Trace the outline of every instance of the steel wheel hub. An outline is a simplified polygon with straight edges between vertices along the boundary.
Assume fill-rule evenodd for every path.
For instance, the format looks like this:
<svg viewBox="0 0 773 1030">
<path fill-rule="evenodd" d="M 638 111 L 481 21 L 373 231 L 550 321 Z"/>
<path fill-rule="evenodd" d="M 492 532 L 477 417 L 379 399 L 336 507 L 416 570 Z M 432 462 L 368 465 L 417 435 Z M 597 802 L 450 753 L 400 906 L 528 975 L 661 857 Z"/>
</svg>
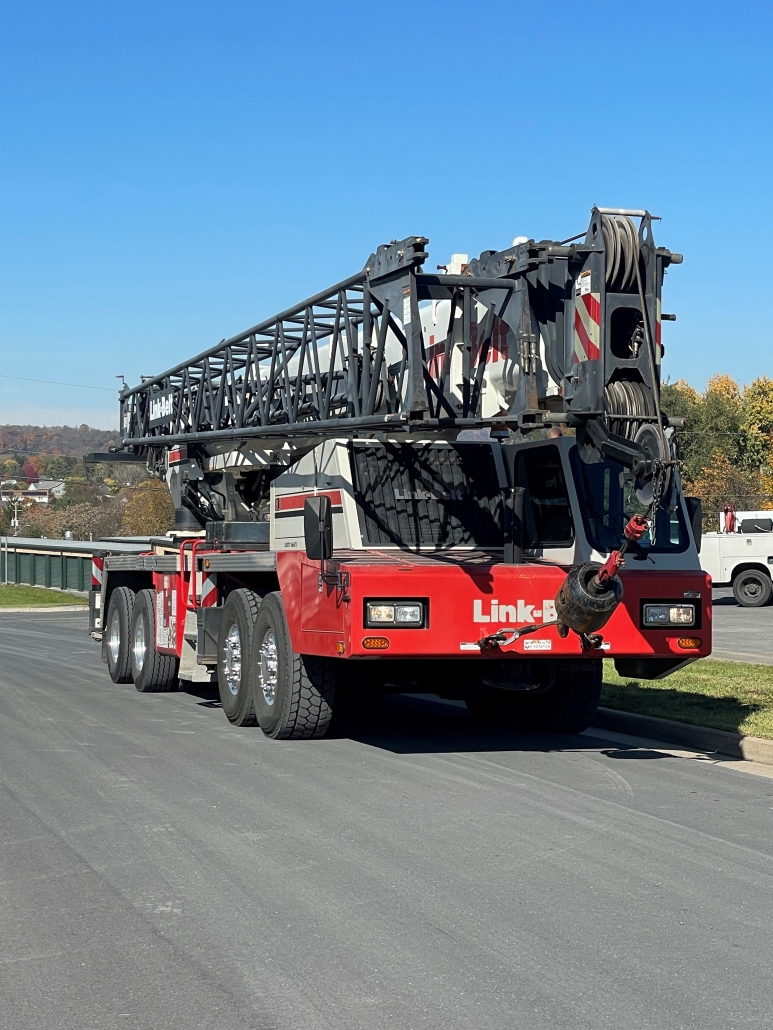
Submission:
<svg viewBox="0 0 773 1030">
<path fill-rule="evenodd" d="M 234 623 L 230 628 L 226 636 L 223 649 L 224 655 L 224 667 L 226 683 L 232 695 L 237 696 L 240 687 L 242 672 L 242 649 L 238 624 Z"/>
<path fill-rule="evenodd" d="M 112 616 L 108 640 L 108 646 L 113 665 L 116 665 L 118 661 L 120 648 L 120 626 L 119 611 L 115 609 Z"/>
<path fill-rule="evenodd" d="M 276 699 L 278 679 L 278 663 L 276 637 L 272 630 L 265 635 L 260 651 L 259 683 L 266 705 L 273 705 Z"/>
<path fill-rule="evenodd" d="M 147 645 L 146 645 L 144 620 L 141 616 L 137 621 L 135 628 L 133 651 L 135 668 L 139 672 L 143 669 Z"/>
</svg>

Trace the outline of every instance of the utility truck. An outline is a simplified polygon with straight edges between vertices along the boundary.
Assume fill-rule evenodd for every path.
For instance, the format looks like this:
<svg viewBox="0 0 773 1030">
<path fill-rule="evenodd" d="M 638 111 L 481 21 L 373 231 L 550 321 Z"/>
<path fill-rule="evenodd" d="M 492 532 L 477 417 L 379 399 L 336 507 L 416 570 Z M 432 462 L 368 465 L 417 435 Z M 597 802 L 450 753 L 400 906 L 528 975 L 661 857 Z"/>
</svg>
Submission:
<svg viewBox="0 0 773 1030">
<path fill-rule="evenodd" d="M 272 739 L 320 737 L 366 691 L 429 692 L 464 701 L 475 716 L 515 719 L 524 729 L 574 733 L 588 726 L 599 700 L 603 657 L 613 658 L 622 674 L 659 678 L 711 651 L 711 591 L 696 550 L 697 506 L 683 495 L 667 422 L 660 410 L 661 322 L 663 274 L 682 257 L 656 245 L 648 211 L 593 208 L 587 230 L 563 242 L 518 238 L 511 247 L 426 270 L 428 239 L 417 236 L 379 246 L 356 275 L 120 394 L 122 448 L 91 460 L 140 461 L 169 485 L 176 512 L 175 528 L 140 556 L 96 555 L 90 621 L 112 680 L 146 691 L 167 690 L 182 682 L 217 682 L 224 713 L 234 725 L 257 725 Z"/>
<path fill-rule="evenodd" d="M 711 578 L 714 586 L 731 586 L 736 603 L 745 607 L 760 607 L 770 604 L 773 599 L 773 582 L 770 575 L 773 570 L 773 511 L 736 511 L 733 505 L 726 505 L 719 517 L 719 531 L 707 533 L 703 536 L 700 556 L 702 568 Z"/>
</svg>

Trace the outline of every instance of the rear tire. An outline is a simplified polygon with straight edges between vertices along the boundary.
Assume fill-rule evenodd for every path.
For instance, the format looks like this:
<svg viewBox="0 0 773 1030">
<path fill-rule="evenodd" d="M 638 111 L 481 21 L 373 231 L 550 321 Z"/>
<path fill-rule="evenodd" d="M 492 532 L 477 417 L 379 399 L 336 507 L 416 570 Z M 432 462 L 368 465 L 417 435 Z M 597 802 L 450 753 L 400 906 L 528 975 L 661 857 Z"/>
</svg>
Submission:
<svg viewBox="0 0 773 1030">
<path fill-rule="evenodd" d="M 283 740 L 321 738 L 327 733 L 332 719 L 335 690 L 334 659 L 298 654 L 292 651 L 283 602 L 278 592 L 272 592 L 263 599 L 256 622 L 251 664 L 251 677 L 258 721 L 266 737 Z"/>
<path fill-rule="evenodd" d="M 131 627 L 135 596 L 134 592 L 127 587 L 121 585 L 112 591 L 109 602 L 105 627 L 105 654 L 109 673 L 113 683 L 128 683 L 132 681 L 132 673 L 130 661 L 130 651 Z"/>
<path fill-rule="evenodd" d="M 169 655 L 158 652 L 155 647 L 155 591 L 151 589 L 143 589 L 136 594 L 131 624 L 132 628 L 131 633 L 130 661 L 133 681 L 137 690 L 141 692 L 161 692 L 173 689 L 177 684 L 178 660 L 175 655 Z"/>
<path fill-rule="evenodd" d="M 769 604 L 773 593 L 773 583 L 769 575 L 759 570 L 750 569 L 739 573 L 733 582 L 733 595 L 738 604 L 745 607 L 761 607 Z"/>
<path fill-rule="evenodd" d="M 217 669 L 219 692 L 223 710 L 230 723 L 239 726 L 254 726 L 257 721 L 250 679 L 251 648 L 256 620 L 260 604 L 260 597 L 249 589 L 241 588 L 229 593 L 224 606 L 219 633 Z"/>
<path fill-rule="evenodd" d="M 599 705 L 603 673 L 602 659 L 586 659 L 585 667 L 565 672 L 557 670 L 554 685 L 543 693 L 523 694 L 518 713 L 518 720 L 523 728 L 531 732 L 550 733 L 580 733 L 589 726 Z"/>
</svg>

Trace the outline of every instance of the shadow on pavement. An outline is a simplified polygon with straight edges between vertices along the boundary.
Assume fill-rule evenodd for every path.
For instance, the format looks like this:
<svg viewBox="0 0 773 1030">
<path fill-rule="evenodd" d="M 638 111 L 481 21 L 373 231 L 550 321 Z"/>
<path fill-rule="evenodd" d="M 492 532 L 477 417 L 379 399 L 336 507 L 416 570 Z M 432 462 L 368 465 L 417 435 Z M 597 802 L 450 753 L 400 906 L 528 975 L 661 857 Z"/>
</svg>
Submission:
<svg viewBox="0 0 773 1030">
<path fill-rule="evenodd" d="M 222 706 L 217 685 L 208 683 L 196 683 L 180 681 L 180 690 L 190 696 L 200 698 L 199 704 L 203 707 L 214 708 L 221 708 Z"/>
<path fill-rule="evenodd" d="M 583 750 L 598 748 L 599 752 L 613 757 L 638 758 L 671 757 L 655 752 L 633 748 L 609 749 L 609 739 L 592 737 L 592 731 L 583 735 L 525 733 L 516 726 L 482 724 L 473 720 L 465 707 L 408 695 L 393 695 L 385 698 L 371 709 L 350 717 L 335 735 L 398 754 L 481 752 L 520 752 L 543 753 Z"/>
<path fill-rule="evenodd" d="M 655 751 L 643 748 L 627 747 L 629 748 L 603 749 L 601 752 L 604 756 L 615 759 L 621 759 L 652 760 L 668 758 L 672 758 L 673 756 L 664 752 Z"/>
</svg>

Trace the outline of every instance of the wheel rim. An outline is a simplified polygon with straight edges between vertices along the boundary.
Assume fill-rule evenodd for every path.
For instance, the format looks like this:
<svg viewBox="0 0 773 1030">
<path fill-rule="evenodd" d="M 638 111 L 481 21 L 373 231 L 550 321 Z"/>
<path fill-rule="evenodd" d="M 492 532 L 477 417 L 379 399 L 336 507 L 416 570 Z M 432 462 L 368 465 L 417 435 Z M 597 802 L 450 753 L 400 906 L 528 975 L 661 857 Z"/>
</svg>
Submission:
<svg viewBox="0 0 773 1030">
<path fill-rule="evenodd" d="M 108 642 L 108 646 L 113 665 L 117 665 L 120 651 L 121 638 L 120 637 L 120 619 L 117 607 L 113 613 L 111 620 Z"/>
<path fill-rule="evenodd" d="M 761 582 L 755 578 L 747 578 L 742 585 L 742 593 L 746 599 L 753 601 L 757 600 L 761 597 L 763 588 Z"/>
<path fill-rule="evenodd" d="M 278 680 L 278 661 L 276 639 L 273 631 L 268 631 L 263 640 L 260 651 L 259 685 L 267 705 L 272 706 L 276 699 Z"/>
<path fill-rule="evenodd" d="M 226 636 L 223 649 L 224 655 L 224 666 L 226 683 L 232 695 L 236 696 L 239 690 L 242 671 L 242 651 L 240 635 L 238 625 L 234 623 L 230 628 Z"/>
<path fill-rule="evenodd" d="M 144 620 L 141 615 L 137 621 L 135 628 L 133 651 L 135 667 L 138 672 L 142 670 L 146 654 L 146 650 L 147 646 L 145 632 Z"/>
</svg>

